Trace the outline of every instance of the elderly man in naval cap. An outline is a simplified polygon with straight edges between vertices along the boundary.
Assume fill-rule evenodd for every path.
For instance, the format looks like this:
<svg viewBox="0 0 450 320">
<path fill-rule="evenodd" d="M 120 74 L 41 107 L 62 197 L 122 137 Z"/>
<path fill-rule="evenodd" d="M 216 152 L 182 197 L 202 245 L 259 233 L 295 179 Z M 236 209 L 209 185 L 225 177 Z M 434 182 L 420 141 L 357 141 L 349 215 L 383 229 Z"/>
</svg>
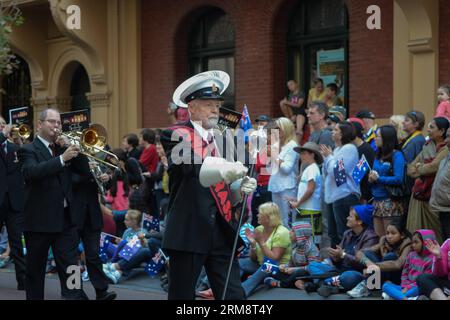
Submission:
<svg viewBox="0 0 450 320">
<path fill-rule="evenodd" d="M 175 104 L 188 109 L 190 116 L 189 121 L 164 131 L 160 139 L 169 158 L 169 176 L 170 192 L 168 213 L 165 233 L 162 246 L 170 257 L 168 298 L 179 300 L 195 300 L 195 288 L 201 270 L 204 266 L 215 298 L 222 297 L 231 255 L 237 253 L 232 251 L 238 223 L 234 206 L 242 200 L 242 194 L 249 194 L 257 188 L 255 179 L 247 177 L 247 169 L 242 163 L 225 160 L 224 151 L 218 148 L 220 136 L 214 135 L 212 131 L 218 124 L 220 107 L 223 100 L 222 94 L 227 89 L 230 79 L 227 73 L 220 71 L 207 71 L 199 74 L 187 80 L 176 89 L 173 98 Z M 234 259 L 225 299 L 245 299 L 244 292 L 241 286 L 238 262 Z M 243 246 L 240 241 L 238 247 Z M 183 149 L 178 147 L 184 145 Z"/>
</svg>

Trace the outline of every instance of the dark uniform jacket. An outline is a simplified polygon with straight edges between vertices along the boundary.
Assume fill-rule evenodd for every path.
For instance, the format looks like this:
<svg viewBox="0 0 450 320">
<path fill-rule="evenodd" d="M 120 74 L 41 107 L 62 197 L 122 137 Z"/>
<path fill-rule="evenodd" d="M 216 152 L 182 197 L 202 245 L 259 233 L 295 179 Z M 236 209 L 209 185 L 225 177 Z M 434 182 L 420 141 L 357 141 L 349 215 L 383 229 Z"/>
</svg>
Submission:
<svg viewBox="0 0 450 320">
<path fill-rule="evenodd" d="M 179 164 L 174 163 L 171 155 L 172 149 L 183 139 L 179 136 L 171 137 L 174 132 L 174 128 L 169 128 L 162 133 L 161 137 L 161 141 L 168 157 L 169 166 L 168 170 L 169 178 L 169 188 L 170 192 L 166 228 L 162 244 L 163 248 L 202 254 L 206 254 L 211 250 L 213 242 L 215 238 L 214 231 L 216 220 L 228 243 L 230 250 L 231 250 L 236 232 L 235 228 L 237 224 L 233 214 L 233 221 L 229 224 L 222 216 L 219 211 L 215 200 L 209 188 L 203 187 L 199 181 L 199 175 L 201 164 L 194 164 L 193 155 L 191 157 L 191 164 L 187 164 L 183 163 Z M 194 129 L 190 121 L 181 125 Z M 225 148 L 220 152 L 224 157 Z M 243 243 L 239 242 L 238 248 Z M 195 131 L 196 136 L 200 134 Z"/>
<path fill-rule="evenodd" d="M 99 202 L 98 193 L 98 186 L 93 177 L 89 168 L 89 163 L 87 157 L 83 155 L 80 155 L 79 168 L 79 172 L 72 172 L 73 194 L 73 202 L 72 209 L 76 214 L 76 223 L 79 230 L 83 229 L 86 222 L 88 222 L 92 230 L 100 230 L 103 226 L 103 218 Z"/>
<path fill-rule="evenodd" d="M 6 199 L 4 197 L 9 197 L 11 207 L 16 211 L 22 212 L 24 200 L 24 191 L 25 189 L 24 182 L 20 168 L 17 154 L 20 147 L 14 143 L 7 142 L 7 154 L 1 151 L 0 152 L 0 207 Z M 6 141 L 6 137 L 0 131 L 0 147 Z"/>
<path fill-rule="evenodd" d="M 62 165 L 59 157 L 52 157 L 49 151 L 37 136 L 32 143 L 25 145 L 19 150 L 18 154 L 23 175 L 25 182 L 25 193 L 24 204 L 25 224 L 24 231 L 31 232 L 56 233 L 64 231 L 64 221 L 64 199 L 66 199 L 69 209 L 73 203 L 71 176 L 71 170 L 77 167 L 77 159 L 73 159 L 70 165 Z M 74 210 L 70 210 L 70 223 L 75 224 L 77 220 L 75 216 L 76 214 Z M 61 155 L 65 150 L 57 146 L 57 155 Z"/>
</svg>

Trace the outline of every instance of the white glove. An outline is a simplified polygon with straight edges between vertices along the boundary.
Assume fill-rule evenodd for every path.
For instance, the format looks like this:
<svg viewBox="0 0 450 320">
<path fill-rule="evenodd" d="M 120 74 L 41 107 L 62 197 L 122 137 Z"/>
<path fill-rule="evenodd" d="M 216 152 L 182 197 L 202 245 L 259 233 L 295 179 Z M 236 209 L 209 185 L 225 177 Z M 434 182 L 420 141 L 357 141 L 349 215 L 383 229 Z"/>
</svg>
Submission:
<svg viewBox="0 0 450 320">
<path fill-rule="evenodd" d="M 248 170 L 242 163 L 238 162 L 229 162 L 222 158 L 214 157 L 208 157 L 204 159 L 199 175 L 200 182 L 203 187 L 209 187 L 218 183 L 224 181 L 228 184 L 230 184 L 239 179 L 245 176 Z"/>
<path fill-rule="evenodd" d="M 221 167 L 219 170 L 222 177 L 227 184 L 230 184 L 239 179 L 244 177 L 246 174 L 248 170 L 242 163 L 238 161 L 236 162 L 230 162 L 226 161 Z"/>
<path fill-rule="evenodd" d="M 256 179 L 255 179 L 247 176 L 243 178 L 241 185 L 241 191 L 247 195 L 255 191 L 257 187 L 257 183 Z"/>
</svg>

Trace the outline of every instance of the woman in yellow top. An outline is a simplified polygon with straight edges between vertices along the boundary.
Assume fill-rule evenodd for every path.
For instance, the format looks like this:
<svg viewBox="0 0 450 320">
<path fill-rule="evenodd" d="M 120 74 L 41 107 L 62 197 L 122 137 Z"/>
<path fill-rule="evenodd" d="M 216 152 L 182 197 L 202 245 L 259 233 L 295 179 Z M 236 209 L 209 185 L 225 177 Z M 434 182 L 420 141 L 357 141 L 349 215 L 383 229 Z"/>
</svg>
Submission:
<svg viewBox="0 0 450 320">
<path fill-rule="evenodd" d="M 254 293 L 261 283 L 262 285 L 265 278 L 271 275 L 262 270 L 262 265 L 265 257 L 275 261 L 279 264 L 286 264 L 290 261 L 291 251 L 291 244 L 289 230 L 282 225 L 279 208 L 274 202 L 267 202 L 258 207 L 258 222 L 260 225 L 255 229 L 254 236 L 247 228 L 246 235 L 250 243 L 250 257 L 246 258 L 241 258 L 239 261 L 241 272 L 241 276 L 245 274 L 252 274 L 249 278 L 241 284 L 247 297 Z"/>
<path fill-rule="evenodd" d="M 326 95 L 327 93 L 324 87 L 324 84 L 322 79 L 318 78 L 314 81 L 314 88 L 309 89 L 308 100 L 308 107 L 310 107 L 312 103 L 312 102 L 317 101 L 326 102 Z"/>
</svg>

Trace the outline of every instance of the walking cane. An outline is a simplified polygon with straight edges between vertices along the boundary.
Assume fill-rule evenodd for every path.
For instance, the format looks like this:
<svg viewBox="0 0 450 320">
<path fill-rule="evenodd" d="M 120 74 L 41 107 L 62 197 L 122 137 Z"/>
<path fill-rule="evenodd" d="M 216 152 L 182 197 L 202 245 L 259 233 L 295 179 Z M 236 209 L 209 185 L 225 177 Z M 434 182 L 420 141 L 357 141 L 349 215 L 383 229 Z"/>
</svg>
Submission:
<svg viewBox="0 0 450 320">
<path fill-rule="evenodd" d="M 237 249 L 237 245 L 240 234 L 240 230 L 242 225 L 243 217 L 244 216 L 247 205 L 248 198 L 249 194 L 245 194 L 243 204 L 236 234 L 235 236 L 234 243 L 231 256 L 229 265 L 226 279 L 222 297 L 222 300 L 225 300 L 227 290 L 231 273 L 232 267 L 234 261 L 234 257 L 236 249 Z M 249 177 L 252 177 L 254 170 L 255 164 L 251 164 Z"/>
</svg>

